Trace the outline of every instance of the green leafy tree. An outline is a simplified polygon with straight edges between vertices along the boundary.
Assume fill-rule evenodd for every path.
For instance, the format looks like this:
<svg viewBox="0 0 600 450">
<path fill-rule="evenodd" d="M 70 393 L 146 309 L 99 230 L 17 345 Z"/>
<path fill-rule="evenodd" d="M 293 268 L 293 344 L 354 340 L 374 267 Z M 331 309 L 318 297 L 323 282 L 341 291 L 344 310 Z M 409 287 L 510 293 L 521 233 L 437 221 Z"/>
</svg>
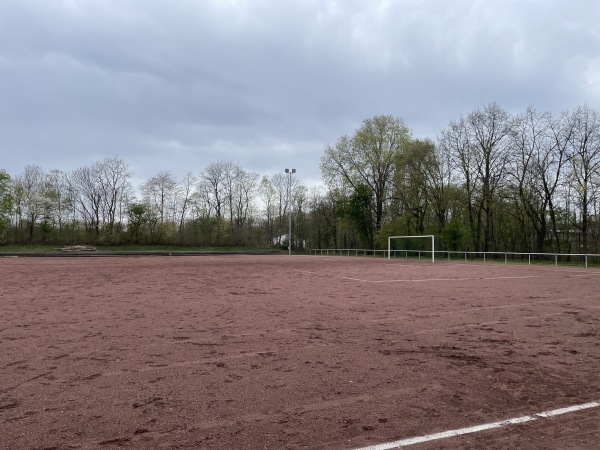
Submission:
<svg viewBox="0 0 600 450">
<path fill-rule="evenodd" d="M 457 218 L 454 218 L 448 222 L 442 233 L 442 237 L 445 243 L 448 250 L 454 251 L 459 250 L 463 248 L 464 230 L 463 226 Z"/>
<path fill-rule="evenodd" d="M 374 236 L 374 232 L 372 215 L 371 198 L 372 198 L 370 188 L 366 185 L 362 184 L 358 184 L 349 199 L 338 202 L 338 211 L 341 217 L 347 219 L 355 228 L 363 243 L 370 248 L 373 248 Z"/>
<path fill-rule="evenodd" d="M 416 140 L 407 145 L 406 150 L 397 156 L 396 170 L 394 178 L 394 186 L 395 190 L 394 199 L 398 203 L 398 207 L 411 225 L 409 233 L 423 234 L 426 227 L 426 221 L 430 206 L 431 191 L 433 187 L 430 181 L 430 174 L 435 171 L 437 163 L 434 144 L 429 141 Z"/>
<path fill-rule="evenodd" d="M 143 242 L 145 235 L 145 229 L 149 221 L 149 208 L 146 204 L 133 202 L 129 204 L 127 212 L 128 220 L 128 234 L 132 242 L 137 244 Z"/>
<path fill-rule="evenodd" d="M 11 191 L 11 178 L 7 172 L 3 170 L 0 170 L 0 243 L 4 242 L 10 225 L 10 219 L 13 203 L 13 199 Z"/>
<path fill-rule="evenodd" d="M 362 195 L 364 190 L 358 186 L 367 186 L 371 200 L 369 203 L 372 211 L 373 225 L 376 232 L 381 228 L 392 191 L 392 181 L 394 174 L 397 157 L 403 150 L 406 144 L 410 139 L 411 132 L 401 119 L 390 115 L 381 115 L 364 120 L 361 126 L 352 137 L 342 136 L 334 146 L 327 146 L 320 165 L 322 176 L 325 182 L 332 191 L 339 191 L 345 197 L 349 197 L 358 192 Z"/>
</svg>

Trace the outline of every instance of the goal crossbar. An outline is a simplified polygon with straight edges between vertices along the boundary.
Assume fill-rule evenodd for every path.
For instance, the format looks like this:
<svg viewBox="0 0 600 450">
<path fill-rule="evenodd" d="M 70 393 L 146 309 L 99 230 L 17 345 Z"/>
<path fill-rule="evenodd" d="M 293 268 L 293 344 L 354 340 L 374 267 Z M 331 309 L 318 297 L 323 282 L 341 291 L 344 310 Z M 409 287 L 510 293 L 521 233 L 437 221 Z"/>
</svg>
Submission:
<svg viewBox="0 0 600 450">
<path fill-rule="evenodd" d="M 426 238 L 430 238 L 431 240 L 431 248 L 432 262 L 435 262 L 435 252 L 434 235 L 413 235 L 411 236 L 389 236 L 388 239 L 388 259 L 391 259 L 391 254 L 392 250 L 391 247 L 391 243 L 392 239 L 401 239 Z"/>
</svg>

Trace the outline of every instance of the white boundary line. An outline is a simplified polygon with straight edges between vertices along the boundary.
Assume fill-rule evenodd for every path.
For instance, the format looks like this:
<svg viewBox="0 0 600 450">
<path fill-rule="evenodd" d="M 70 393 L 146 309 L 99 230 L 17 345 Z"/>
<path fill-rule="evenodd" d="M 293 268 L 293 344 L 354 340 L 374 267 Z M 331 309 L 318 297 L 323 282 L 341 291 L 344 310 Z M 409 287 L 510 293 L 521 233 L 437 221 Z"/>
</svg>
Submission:
<svg viewBox="0 0 600 450">
<path fill-rule="evenodd" d="M 529 276 L 509 276 L 487 277 L 475 277 L 453 278 L 437 278 L 415 279 L 400 279 L 378 280 L 370 280 L 350 277 L 342 276 L 337 276 L 338 278 L 353 281 L 372 283 L 383 283 L 406 282 L 418 282 L 441 281 L 463 281 L 486 280 L 520 279 L 543 278 L 551 278 L 551 275 L 533 275 Z"/>
<path fill-rule="evenodd" d="M 600 406 L 600 402 L 590 402 L 583 404 L 547 411 L 528 416 L 523 416 L 496 422 L 458 429 L 417 437 L 410 438 L 356 449 L 357 450 L 384 450 L 393 449 L 430 441 L 479 432 L 492 429 L 499 428 L 509 425 L 517 424 L 555 416 Z"/>
</svg>

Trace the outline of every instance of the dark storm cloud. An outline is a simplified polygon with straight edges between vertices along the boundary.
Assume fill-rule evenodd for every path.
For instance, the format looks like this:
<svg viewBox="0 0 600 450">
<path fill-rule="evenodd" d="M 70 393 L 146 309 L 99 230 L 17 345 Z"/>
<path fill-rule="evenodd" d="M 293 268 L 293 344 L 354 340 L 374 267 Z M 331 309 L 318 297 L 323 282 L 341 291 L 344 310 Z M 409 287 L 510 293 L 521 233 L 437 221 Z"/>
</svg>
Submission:
<svg viewBox="0 0 600 450">
<path fill-rule="evenodd" d="M 379 113 L 402 116 L 418 137 L 434 138 L 451 120 L 493 100 L 514 114 L 531 105 L 554 113 L 587 102 L 592 108 L 600 108 L 600 5 L 595 1 L 378 1 L 231 1 L 153 0 L 10 0 L 0 3 L 0 166 L 16 176 L 26 164 L 39 164 L 46 169 L 69 170 L 112 155 L 122 156 L 141 180 L 167 167 L 180 177 L 187 171 L 198 172 L 215 160 L 230 159 L 251 170 L 269 174 L 294 165 L 305 178 L 315 183 L 319 177 L 319 159 L 325 146 L 354 131 L 363 119 Z"/>
</svg>

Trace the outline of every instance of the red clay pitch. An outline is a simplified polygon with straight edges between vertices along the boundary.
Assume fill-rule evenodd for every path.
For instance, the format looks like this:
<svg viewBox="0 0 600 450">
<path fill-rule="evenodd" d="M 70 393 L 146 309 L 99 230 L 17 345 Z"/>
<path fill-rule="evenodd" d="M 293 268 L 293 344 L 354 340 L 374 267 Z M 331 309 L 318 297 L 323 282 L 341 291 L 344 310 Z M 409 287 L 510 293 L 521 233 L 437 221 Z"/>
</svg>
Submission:
<svg viewBox="0 0 600 450">
<path fill-rule="evenodd" d="M 600 270 L 564 267 L 420 262 L 350 257 L 282 256 L 188 256 L 184 257 L 0 258 L 0 449 L 206 448 L 211 449 L 337 449 L 354 448 L 446 431 L 600 400 Z M 418 445 L 410 448 L 596 448 L 600 446 L 600 407 L 560 416 Z"/>
</svg>

